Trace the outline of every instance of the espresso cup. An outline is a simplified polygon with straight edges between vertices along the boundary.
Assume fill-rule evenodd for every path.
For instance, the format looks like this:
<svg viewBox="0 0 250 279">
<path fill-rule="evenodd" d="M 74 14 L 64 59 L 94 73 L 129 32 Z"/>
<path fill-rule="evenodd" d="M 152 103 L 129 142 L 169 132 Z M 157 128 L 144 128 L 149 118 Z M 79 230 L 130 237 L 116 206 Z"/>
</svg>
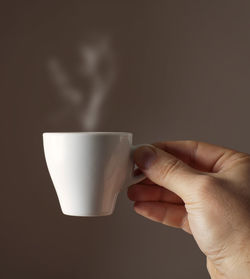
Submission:
<svg viewBox="0 0 250 279">
<path fill-rule="evenodd" d="M 43 141 L 46 163 L 58 197 L 62 212 L 67 215 L 76 216 L 103 216 L 112 214 L 115 207 L 117 197 L 122 188 L 141 181 L 146 177 L 141 173 L 135 176 L 134 171 L 135 166 L 132 157 L 133 150 L 142 145 L 132 145 L 132 133 L 122 132 L 55 132 L 43 134 Z"/>
</svg>

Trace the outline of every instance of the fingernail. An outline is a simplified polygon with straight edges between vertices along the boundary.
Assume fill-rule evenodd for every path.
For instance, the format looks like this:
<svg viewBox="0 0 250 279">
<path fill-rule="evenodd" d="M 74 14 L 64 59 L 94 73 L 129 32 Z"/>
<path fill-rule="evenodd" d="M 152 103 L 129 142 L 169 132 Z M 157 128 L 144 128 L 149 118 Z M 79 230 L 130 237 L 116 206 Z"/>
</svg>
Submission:
<svg viewBox="0 0 250 279">
<path fill-rule="evenodd" d="M 156 159 L 156 154 L 153 147 L 152 148 L 147 146 L 143 146 L 135 150 L 134 157 L 135 163 L 137 164 L 139 168 L 145 170 L 149 168 L 151 168 L 150 167 Z"/>
</svg>

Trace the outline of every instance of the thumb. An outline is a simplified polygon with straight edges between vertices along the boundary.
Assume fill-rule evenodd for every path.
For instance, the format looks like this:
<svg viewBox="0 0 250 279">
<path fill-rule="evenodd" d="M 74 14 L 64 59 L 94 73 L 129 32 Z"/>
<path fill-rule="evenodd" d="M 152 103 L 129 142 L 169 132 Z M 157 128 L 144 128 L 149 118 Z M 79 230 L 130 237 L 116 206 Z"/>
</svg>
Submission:
<svg viewBox="0 0 250 279">
<path fill-rule="evenodd" d="M 136 164 L 151 181 L 157 184 L 166 188 L 180 196 L 184 201 L 187 200 L 193 190 L 195 190 L 190 187 L 198 183 L 194 183 L 195 180 L 200 177 L 203 173 L 199 171 L 192 168 L 174 156 L 164 151 L 153 146 L 142 146 L 134 151 L 134 159 Z"/>
</svg>

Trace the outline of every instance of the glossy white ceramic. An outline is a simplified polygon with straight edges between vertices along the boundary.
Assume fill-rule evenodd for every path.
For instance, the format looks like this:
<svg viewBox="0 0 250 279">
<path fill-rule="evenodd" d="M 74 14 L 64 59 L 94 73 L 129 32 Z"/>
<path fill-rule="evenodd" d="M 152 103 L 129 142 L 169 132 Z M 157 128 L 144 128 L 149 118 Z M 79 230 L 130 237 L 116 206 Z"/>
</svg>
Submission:
<svg viewBox="0 0 250 279">
<path fill-rule="evenodd" d="M 134 164 L 132 158 L 132 152 L 137 146 L 132 146 L 132 134 L 123 132 L 63 132 L 61 133 L 43 133 L 43 140 L 45 156 L 49 172 L 57 194 L 62 211 L 65 215 L 82 216 L 102 216 L 112 214 L 114 209 L 117 197 L 122 187 L 136 183 L 144 179 L 144 174 L 134 176 Z"/>
</svg>

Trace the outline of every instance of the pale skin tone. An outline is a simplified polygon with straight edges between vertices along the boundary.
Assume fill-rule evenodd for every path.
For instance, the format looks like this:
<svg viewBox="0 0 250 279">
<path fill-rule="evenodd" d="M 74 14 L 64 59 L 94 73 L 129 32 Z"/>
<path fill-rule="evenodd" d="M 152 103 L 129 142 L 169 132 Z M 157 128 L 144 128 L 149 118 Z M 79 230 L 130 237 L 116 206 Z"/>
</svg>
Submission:
<svg viewBox="0 0 250 279">
<path fill-rule="evenodd" d="M 140 183 L 130 186 L 128 190 L 128 197 L 134 202 L 134 209 L 139 214 L 154 221 L 160 222 L 165 225 L 179 228 L 192 235 L 202 252 L 206 255 L 208 271 L 212 279 L 244 279 L 250 278 L 250 155 L 207 143 L 188 141 L 176 141 L 174 142 L 162 142 L 153 144 L 152 147 L 139 147 L 134 154 L 134 160 L 147 178 Z"/>
</svg>

